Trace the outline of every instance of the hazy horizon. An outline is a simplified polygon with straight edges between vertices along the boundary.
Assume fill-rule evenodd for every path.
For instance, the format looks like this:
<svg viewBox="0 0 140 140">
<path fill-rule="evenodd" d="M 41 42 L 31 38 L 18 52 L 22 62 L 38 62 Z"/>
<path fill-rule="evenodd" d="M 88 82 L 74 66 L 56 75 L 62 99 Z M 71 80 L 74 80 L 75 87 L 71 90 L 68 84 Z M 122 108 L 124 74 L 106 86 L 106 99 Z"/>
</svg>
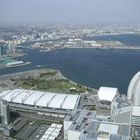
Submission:
<svg viewBox="0 0 140 140">
<path fill-rule="evenodd" d="M 140 22 L 140 7 L 139 9 L 140 4 L 140 0 L 106 0 L 108 1 L 102 0 L 68 0 L 70 1 L 62 0 L 10 0 L 0 0 L 0 24 L 20 24 L 25 23 L 30 24 L 34 23 L 36 24 L 41 23 L 39 24 L 56 23 L 68 23 L 79 24 L 77 23 L 84 24 L 139 24 Z"/>
</svg>

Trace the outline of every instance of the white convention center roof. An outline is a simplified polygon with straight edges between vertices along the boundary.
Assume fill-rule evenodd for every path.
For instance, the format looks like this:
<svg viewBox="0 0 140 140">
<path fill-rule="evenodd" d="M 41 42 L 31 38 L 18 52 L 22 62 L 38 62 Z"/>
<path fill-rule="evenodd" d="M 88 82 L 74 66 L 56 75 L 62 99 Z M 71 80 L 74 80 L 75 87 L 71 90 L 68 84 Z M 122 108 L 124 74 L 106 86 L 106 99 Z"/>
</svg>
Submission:
<svg viewBox="0 0 140 140">
<path fill-rule="evenodd" d="M 100 100 L 108 101 L 112 102 L 113 98 L 115 97 L 118 92 L 117 88 L 107 87 L 100 87 L 99 91 L 98 92 L 99 100 L 102 101 Z"/>
<path fill-rule="evenodd" d="M 16 90 L 11 90 L 5 91 L 1 93 L 0 94 L 0 98 L 10 102 L 23 104 L 32 105 L 43 107 L 57 108 L 68 109 L 72 109 L 77 108 L 77 105 L 79 101 L 80 97 L 80 95 L 61 94 L 57 93 L 43 92 L 30 90 L 18 89 L 14 89 Z"/>
<path fill-rule="evenodd" d="M 49 103 L 54 97 L 55 96 L 57 95 L 53 93 L 49 93 L 47 94 L 45 93 L 42 98 L 40 98 L 36 104 L 38 106 L 43 106 L 41 107 L 47 106 L 47 108 Z"/>
<path fill-rule="evenodd" d="M 69 109 L 74 108 L 74 107 L 77 102 L 77 98 L 75 96 L 77 95 L 68 95 L 66 99 L 65 100 L 64 104 L 63 104 L 62 108 L 67 109 Z M 70 102 L 73 101 L 73 104 Z"/>
<path fill-rule="evenodd" d="M 65 98 L 68 96 L 65 94 L 57 94 L 50 103 L 49 106 L 49 107 L 54 108 L 61 108 L 61 107 L 63 104 L 65 100 Z"/>
</svg>

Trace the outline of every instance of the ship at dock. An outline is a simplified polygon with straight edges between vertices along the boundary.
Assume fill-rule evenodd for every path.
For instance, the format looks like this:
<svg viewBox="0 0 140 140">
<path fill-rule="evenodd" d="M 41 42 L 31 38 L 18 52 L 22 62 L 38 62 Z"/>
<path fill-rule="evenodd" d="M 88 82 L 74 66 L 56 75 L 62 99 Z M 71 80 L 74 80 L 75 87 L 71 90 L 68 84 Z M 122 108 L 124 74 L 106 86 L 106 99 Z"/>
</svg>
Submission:
<svg viewBox="0 0 140 140">
<path fill-rule="evenodd" d="M 12 61 L 14 62 L 10 62 L 6 64 L 6 67 L 15 67 L 27 65 L 32 63 L 31 62 L 27 62 L 19 61 Z"/>
<path fill-rule="evenodd" d="M 0 66 L 0 68 L 9 68 L 22 66 L 26 65 L 31 64 L 31 62 L 17 61 L 10 61 L 12 62 L 8 62 L 5 64 Z"/>
</svg>

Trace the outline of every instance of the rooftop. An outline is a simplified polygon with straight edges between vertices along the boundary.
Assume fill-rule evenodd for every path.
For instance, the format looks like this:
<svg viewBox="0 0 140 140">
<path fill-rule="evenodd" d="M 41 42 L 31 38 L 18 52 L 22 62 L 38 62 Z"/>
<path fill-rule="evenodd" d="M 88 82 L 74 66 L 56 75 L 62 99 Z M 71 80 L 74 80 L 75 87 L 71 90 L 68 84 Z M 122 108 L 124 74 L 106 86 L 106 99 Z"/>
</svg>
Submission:
<svg viewBox="0 0 140 140">
<path fill-rule="evenodd" d="M 67 94 L 53 93 L 37 91 L 21 89 L 14 89 L 16 90 L 11 90 L 5 91 L 0 94 L 0 98 L 5 100 L 9 102 L 21 104 L 25 104 L 30 105 L 43 107 L 56 108 L 67 109 L 71 110 L 77 108 L 78 103 L 80 99 L 80 95 L 73 95 Z"/>
<path fill-rule="evenodd" d="M 82 110 L 74 110 L 71 115 L 70 115 L 66 117 L 65 121 L 71 121 L 72 123 L 70 127 L 70 129 L 76 131 L 80 131 L 84 129 L 87 124 L 89 124 L 89 123 L 91 120 L 92 119 L 96 116 L 96 112 L 85 110 L 80 111 Z"/>
<path fill-rule="evenodd" d="M 85 130 L 84 130 L 82 135 L 81 133 L 81 140 L 93 140 L 94 137 L 95 140 L 97 139 L 102 140 L 111 139 L 109 140 L 114 140 L 115 138 L 120 140 L 124 138 L 126 138 L 126 140 L 130 139 L 129 138 L 129 125 L 125 124 L 118 124 L 111 122 L 105 122 L 96 120 L 92 120 Z"/>
<path fill-rule="evenodd" d="M 99 100 L 102 101 L 100 100 L 107 101 L 112 102 L 112 101 L 117 94 L 118 92 L 117 88 L 107 87 L 100 87 L 100 88 L 98 92 Z"/>
</svg>

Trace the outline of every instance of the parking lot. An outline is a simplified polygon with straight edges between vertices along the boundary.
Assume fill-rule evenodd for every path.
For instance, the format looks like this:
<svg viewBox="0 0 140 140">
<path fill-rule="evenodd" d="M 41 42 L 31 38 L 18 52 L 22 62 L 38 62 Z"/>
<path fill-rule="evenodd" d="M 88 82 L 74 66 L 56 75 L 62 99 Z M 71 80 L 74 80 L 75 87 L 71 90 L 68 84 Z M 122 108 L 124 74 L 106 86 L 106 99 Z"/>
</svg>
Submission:
<svg viewBox="0 0 140 140">
<path fill-rule="evenodd" d="M 20 118 L 20 120 L 16 123 L 14 127 L 15 133 L 14 138 L 21 140 L 40 140 L 40 139 L 48 128 L 49 126 L 50 125 L 35 123 L 37 122 L 27 120 L 26 118 Z"/>
</svg>

